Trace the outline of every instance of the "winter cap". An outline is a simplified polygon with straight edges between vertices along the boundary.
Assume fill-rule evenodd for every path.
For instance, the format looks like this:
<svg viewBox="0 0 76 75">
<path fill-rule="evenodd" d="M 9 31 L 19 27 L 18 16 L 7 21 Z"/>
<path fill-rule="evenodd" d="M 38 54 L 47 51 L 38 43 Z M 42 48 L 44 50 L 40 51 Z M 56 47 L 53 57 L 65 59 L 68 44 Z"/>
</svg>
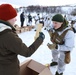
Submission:
<svg viewBox="0 0 76 75">
<path fill-rule="evenodd" d="M 16 11 L 13 7 L 12 5 L 8 4 L 1 4 L 0 7 L 0 20 L 2 20 L 6 21 L 11 19 L 17 16 L 17 12 Z"/>
<path fill-rule="evenodd" d="M 61 14 L 57 14 L 52 17 L 52 21 L 60 22 L 64 22 L 64 18 Z"/>
</svg>

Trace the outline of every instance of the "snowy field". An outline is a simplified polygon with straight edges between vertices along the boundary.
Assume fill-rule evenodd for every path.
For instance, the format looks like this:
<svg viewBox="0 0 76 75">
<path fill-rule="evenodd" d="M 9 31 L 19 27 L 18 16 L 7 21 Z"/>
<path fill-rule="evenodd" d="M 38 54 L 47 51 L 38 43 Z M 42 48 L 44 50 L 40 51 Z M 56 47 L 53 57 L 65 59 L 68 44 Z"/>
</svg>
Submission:
<svg viewBox="0 0 76 75">
<path fill-rule="evenodd" d="M 33 55 L 30 55 L 32 56 L 27 58 L 19 55 L 18 57 L 20 61 L 20 63 L 30 58 L 40 63 L 45 65 L 46 63 L 50 63 L 52 59 L 51 52 L 52 51 L 48 49 L 47 44 L 48 42 L 51 43 L 50 40 L 48 32 L 46 30 L 42 29 L 42 31 L 45 35 L 45 39 L 43 43 L 37 50 Z M 64 72 L 64 75 L 76 75 L 76 70 L 75 72 L 76 68 L 76 45 L 75 47 L 71 53 L 71 60 L 70 64 L 66 65 L 66 68 Z M 32 30 L 30 31 L 29 31 L 18 34 L 19 36 L 27 46 L 30 46 L 34 41 L 35 32 L 36 31 Z M 58 67 L 50 67 L 50 70 L 52 73 L 54 75 L 54 74 L 57 69 L 56 68 Z M 18 19 L 16 23 L 17 24 L 20 26 L 19 14 L 18 13 L 17 19 Z M 75 36 L 75 45 L 76 43 L 76 34 Z M 25 20 L 25 24 L 26 26 L 26 22 Z"/>
</svg>

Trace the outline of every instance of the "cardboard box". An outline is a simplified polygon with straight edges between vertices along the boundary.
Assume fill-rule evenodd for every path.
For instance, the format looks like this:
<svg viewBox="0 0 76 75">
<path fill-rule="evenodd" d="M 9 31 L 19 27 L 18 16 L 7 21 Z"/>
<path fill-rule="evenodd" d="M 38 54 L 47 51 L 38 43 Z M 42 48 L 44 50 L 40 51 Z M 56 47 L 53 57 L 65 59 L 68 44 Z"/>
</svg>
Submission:
<svg viewBox="0 0 76 75">
<path fill-rule="evenodd" d="M 20 64 L 20 75 L 52 75 L 52 74 L 49 68 L 38 62 L 34 60 L 30 59 L 29 59 L 24 62 Z"/>
</svg>

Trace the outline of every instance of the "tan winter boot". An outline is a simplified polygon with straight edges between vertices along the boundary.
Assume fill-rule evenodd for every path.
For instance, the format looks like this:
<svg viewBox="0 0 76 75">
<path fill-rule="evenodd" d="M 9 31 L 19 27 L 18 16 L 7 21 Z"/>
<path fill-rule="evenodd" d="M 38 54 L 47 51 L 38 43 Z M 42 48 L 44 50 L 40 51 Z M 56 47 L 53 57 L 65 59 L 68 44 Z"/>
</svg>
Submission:
<svg viewBox="0 0 76 75">
<path fill-rule="evenodd" d="M 65 59 L 64 60 L 66 64 L 69 64 L 71 60 L 70 53 L 70 51 L 66 51 L 65 54 Z"/>
</svg>

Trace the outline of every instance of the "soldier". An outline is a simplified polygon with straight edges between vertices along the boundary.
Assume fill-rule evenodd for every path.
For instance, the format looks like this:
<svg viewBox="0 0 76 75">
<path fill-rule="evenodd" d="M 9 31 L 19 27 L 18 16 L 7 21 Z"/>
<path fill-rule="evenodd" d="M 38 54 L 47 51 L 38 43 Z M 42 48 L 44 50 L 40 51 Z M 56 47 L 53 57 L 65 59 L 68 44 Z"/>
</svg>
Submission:
<svg viewBox="0 0 76 75">
<path fill-rule="evenodd" d="M 32 24 L 32 17 L 30 13 L 29 14 L 27 17 L 28 17 L 28 22 L 27 26 L 31 26 Z"/>
<path fill-rule="evenodd" d="M 35 17 L 35 30 L 36 32 L 37 28 L 38 23 L 39 25 L 40 17 L 38 13 Z"/>
<path fill-rule="evenodd" d="M 52 56 L 53 58 L 51 64 L 50 62 L 50 66 L 52 66 L 52 67 L 57 65 L 58 67 L 56 72 L 55 75 L 63 75 L 63 73 L 65 69 L 65 65 L 70 63 L 71 59 L 70 54 L 72 50 L 74 47 L 74 32 L 70 29 L 72 28 L 68 26 L 67 23 L 67 22 L 64 17 L 60 14 L 57 14 L 52 17 L 53 26 L 54 28 L 49 30 L 48 33 L 49 31 L 51 42 L 52 40 L 52 44 L 47 43 L 49 44 L 47 44 L 48 48 L 52 51 Z"/>
</svg>

